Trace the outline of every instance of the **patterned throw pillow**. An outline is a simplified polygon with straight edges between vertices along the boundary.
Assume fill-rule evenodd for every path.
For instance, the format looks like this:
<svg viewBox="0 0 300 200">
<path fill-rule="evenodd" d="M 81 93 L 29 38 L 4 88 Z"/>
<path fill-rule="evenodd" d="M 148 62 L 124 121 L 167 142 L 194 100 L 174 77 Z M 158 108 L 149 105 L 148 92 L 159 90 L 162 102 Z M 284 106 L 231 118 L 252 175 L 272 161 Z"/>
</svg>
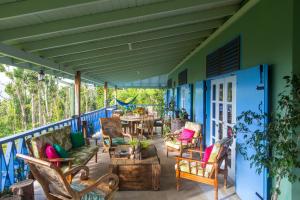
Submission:
<svg viewBox="0 0 300 200">
<path fill-rule="evenodd" d="M 205 150 L 204 155 L 202 159 L 203 160 L 201 161 L 205 163 L 202 163 L 202 167 L 203 168 L 207 167 L 206 166 L 207 161 L 208 162 L 210 155 L 213 149 L 214 145 L 210 145 L 212 146 L 208 146 Z"/>
<path fill-rule="evenodd" d="M 215 143 L 213 146 L 213 148 L 209 157 L 208 162 L 215 162 L 220 150 L 221 145 L 219 143 Z"/>
<path fill-rule="evenodd" d="M 69 158 L 69 154 L 68 153 L 63 147 L 58 144 L 53 144 L 53 146 L 56 151 L 61 158 Z"/>
</svg>

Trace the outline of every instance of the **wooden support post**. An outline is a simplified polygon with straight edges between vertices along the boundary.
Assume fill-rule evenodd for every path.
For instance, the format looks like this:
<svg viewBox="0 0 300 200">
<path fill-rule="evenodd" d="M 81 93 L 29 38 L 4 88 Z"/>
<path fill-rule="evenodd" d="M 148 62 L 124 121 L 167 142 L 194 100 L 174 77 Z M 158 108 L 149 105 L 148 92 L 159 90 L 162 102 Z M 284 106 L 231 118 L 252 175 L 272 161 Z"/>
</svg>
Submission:
<svg viewBox="0 0 300 200">
<path fill-rule="evenodd" d="M 75 114 L 75 91 L 73 83 L 70 87 L 69 92 L 70 90 L 70 114 L 72 118 Z"/>
<path fill-rule="evenodd" d="M 115 86 L 114 91 L 115 101 L 115 105 L 117 105 L 117 86 Z"/>
<path fill-rule="evenodd" d="M 81 124 L 80 119 L 80 91 L 81 79 L 81 75 L 80 71 L 77 71 L 75 77 L 75 88 L 74 86 L 75 92 L 75 114 L 78 118 L 78 122 L 77 123 L 79 131 L 80 129 Z"/>
<path fill-rule="evenodd" d="M 108 107 L 108 91 L 107 82 L 105 82 L 104 85 L 104 106 L 105 108 Z"/>
</svg>

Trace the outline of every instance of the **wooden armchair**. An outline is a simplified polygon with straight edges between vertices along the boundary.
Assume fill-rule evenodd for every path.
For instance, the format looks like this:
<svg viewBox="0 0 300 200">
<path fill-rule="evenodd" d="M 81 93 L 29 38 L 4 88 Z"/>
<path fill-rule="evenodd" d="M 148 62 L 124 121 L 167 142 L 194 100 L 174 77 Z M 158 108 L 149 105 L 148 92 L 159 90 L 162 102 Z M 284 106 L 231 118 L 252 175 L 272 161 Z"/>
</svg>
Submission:
<svg viewBox="0 0 300 200">
<path fill-rule="evenodd" d="M 180 179 L 185 179 L 214 186 L 215 193 L 214 198 L 216 200 L 218 199 L 218 174 L 224 174 L 224 188 L 228 187 L 227 186 L 227 181 L 228 171 L 227 166 L 228 158 L 227 151 L 228 153 L 228 148 L 231 142 L 231 138 L 226 138 L 214 144 L 212 151 L 208 160 L 208 162 L 202 162 L 202 157 L 203 151 L 193 149 L 189 149 L 191 157 L 189 158 L 180 157 L 176 157 L 176 163 L 175 167 L 176 173 L 176 177 L 177 183 L 176 181 L 177 191 L 180 187 Z M 200 153 L 200 160 L 193 159 L 193 153 Z M 223 170 L 221 167 L 223 161 L 225 162 Z"/>
<path fill-rule="evenodd" d="M 182 156 L 183 151 L 189 148 L 194 148 L 198 146 L 199 146 L 201 151 L 202 151 L 202 127 L 200 124 L 193 122 L 186 122 L 184 127 L 182 129 L 178 130 L 173 133 L 167 134 L 165 138 L 166 152 L 168 158 L 168 154 L 170 150 L 171 151 L 179 152 L 179 155 Z M 185 140 L 179 139 L 182 132 L 184 128 L 195 131 L 195 133 L 192 140 Z"/>
<path fill-rule="evenodd" d="M 114 117 L 110 118 L 102 118 L 100 119 L 101 127 L 103 135 L 103 141 L 104 151 L 108 152 L 109 148 L 115 146 L 120 145 L 127 144 L 124 137 L 128 137 L 131 141 L 132 137 L 132 136 L 122 131 L 122 126 L 120 118 Z"/>
<path fill-rule="evenodd" d="M 89 172 L 88 167 L 82 165 L 70 170 L 64 174 L 60 169 L 53 164 L 45 161 L 21 154 L 17 154 L 17 157 L 24 160 L 29 165 L 31 172 L 36 180 L 40 183 L 47 198 L 47 199 L 52 200 L 62 199 L 63 200 L 85 200 L 92 199 L 99 200 L 103 199 L 107 200 L 113 198 L 113 194 L 118 190 L 118 185 L 119 181 L 118 177 L 114 174 L 110 173 L 106 174 L 95 181 L 88 179 Z M 83 170 L 80 183 L 69 183 L 65 177 L 73 173 L 72 171 L 77 171 L 79 170 Z"/>
</svg>

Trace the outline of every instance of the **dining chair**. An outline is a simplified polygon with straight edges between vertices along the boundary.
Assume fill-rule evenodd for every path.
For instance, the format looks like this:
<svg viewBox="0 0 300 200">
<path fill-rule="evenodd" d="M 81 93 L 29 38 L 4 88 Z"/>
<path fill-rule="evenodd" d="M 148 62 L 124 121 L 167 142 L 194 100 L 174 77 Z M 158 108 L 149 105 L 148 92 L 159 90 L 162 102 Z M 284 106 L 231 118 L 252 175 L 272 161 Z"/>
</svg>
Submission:
<svg viewBox="0 0 300 200">
<path fill-rule="evenodd" d="M 142 135 L 143 137 L 144 133 L 147 133 L 147 137 L 149 137 L 149 135 L 152 139 L 153 137 L 154 121 L 154 116 L 152 115 L 146 115 L 146 117 L 145 115 L 141 121 L 141 123 L 137 126 L 137 130 L 138 134 Z"/>
</svg>

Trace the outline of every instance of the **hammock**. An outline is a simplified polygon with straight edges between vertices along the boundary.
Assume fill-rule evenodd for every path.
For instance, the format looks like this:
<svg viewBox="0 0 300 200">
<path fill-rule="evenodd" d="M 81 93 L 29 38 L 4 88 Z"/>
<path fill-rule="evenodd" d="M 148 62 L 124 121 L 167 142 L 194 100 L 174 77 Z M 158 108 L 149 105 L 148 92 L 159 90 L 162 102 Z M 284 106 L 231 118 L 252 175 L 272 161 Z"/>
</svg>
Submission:
<svg viewBox="0 0 300 200">
<path fill-rule="evenodd" d="M 116 100 L 119 105 L 126 107 L 130 105 L 134 102 L 137 97 L 137 94 L 135 97 L 128 102 L 127 103 L 117 99 Z"/>
</svg>

